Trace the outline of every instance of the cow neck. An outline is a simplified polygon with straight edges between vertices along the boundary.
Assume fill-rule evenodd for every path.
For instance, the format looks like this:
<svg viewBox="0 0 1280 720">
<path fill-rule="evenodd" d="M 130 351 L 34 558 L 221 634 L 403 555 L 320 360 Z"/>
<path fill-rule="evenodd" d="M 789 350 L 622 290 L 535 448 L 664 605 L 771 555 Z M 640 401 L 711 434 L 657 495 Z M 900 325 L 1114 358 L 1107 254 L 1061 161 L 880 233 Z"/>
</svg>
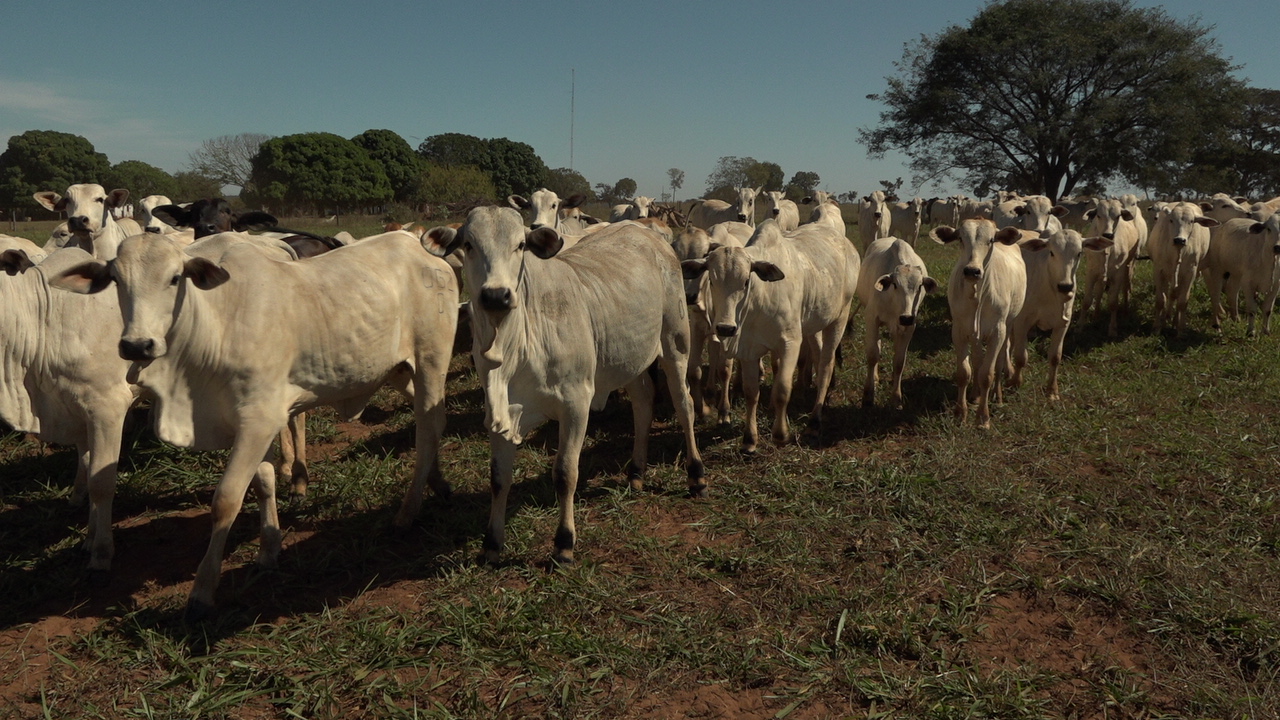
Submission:
<svg viewBox="0 0 1280 720">
<path fill-rule="evenodd" d="M 483 333 L 487 338 L 477 338 L 483 342 L 487 342 L 487 346 L 482 345 L 481 357 L 495 368 L 502 366 L 505 360 L 505 353 L 513 335 L 523 333 L 527 322 L 524 315 L 530 296 L 527 286 L 527 262 L 528 250 L 521 253 L 521 264 L 517 276 L 517 282 L 513 293 L 519 298 L 518 306 L 508 312 L 501 322 L 494 324 L 489 314 L 479 309 L 479 316 L 484 318 L 483 323 L 487 332 Z"/>
</svg>

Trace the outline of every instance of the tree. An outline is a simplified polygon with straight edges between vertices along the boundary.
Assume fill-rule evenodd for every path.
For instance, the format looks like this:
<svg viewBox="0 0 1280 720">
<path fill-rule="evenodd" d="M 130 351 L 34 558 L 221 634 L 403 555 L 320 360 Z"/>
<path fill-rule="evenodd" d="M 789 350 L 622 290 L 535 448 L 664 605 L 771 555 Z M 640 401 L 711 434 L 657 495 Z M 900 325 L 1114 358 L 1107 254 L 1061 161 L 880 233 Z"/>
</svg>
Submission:
<svg viewBox="0 0 1280 720">
<path fill-rule="evenodd" d="M 420 144 L 418 152 L 423 159 L 444 167 L 470 166 L 480 168 L 485 164 L 488 151 L 486 141 L 478 137 L 457 133 L 447 133 L 429 137 Z"/>
<path fill-rule="evenodd" d="M 905 182 L 901 176 L 892 181 L 886 180 L 878 181 L 881 187 L 881 190 L 889 197 L 897 197 L 899 191 Z"/>
<path fill-rule="evenodd" d="M 782 190 L 784 174 L 781 167 L 775 163 L 758 161 L 750 157 L 725 156 L 720 158 L 706 182 L 705 198 L 715 198 L 731 201 L 737 198 L 734 188 L 748 186 L 755 188 L 760 187 L 764 190 Z"/>
<path fill-rule="evenodd" d="M 102 184 L 109 189 L 124 188 L 129 190 L 131 199 L 138 200 L 151 195 L 163 195 L 171 198 L 177 187 L 174 177 L 164 170 L 140 161 L 127 160 L 116 164 L 105 173 Z"/>
<path fill-rule="evenodd" d="M 792 178 L 785 187 L 787 197 L 795 201 L 811 195 L 820 183 L 820 178 L 817 173 L 805 171 L 801 171 L 794 174 Z"/>
<path fill-rule="evenodd" d="M 746 168 L 747 181 L 746 185 L 754 188 L 758 187 L 765 191 L 780 191 L 783 187 L 784 174 L 782 169 L 778 164 L 770 162 L 758 162 Z"/>
<path fill-rule="evenodd" d="M 634 199 L 638 186 L 634 179 L 623 177 L 614 186 L 614 190 L 613 194 L 617 201 L 625 202 Z"/>
<path fill-rule="evenodd" d="M 618 204 L 619 200 L 616 194 L 615 186 L 610 185 L 606 183 L 597 183 L 594 187 L 594 192 L 598 200 L 608 205 Z"/>
<path fill-rule="evenodd" d="M 1098 185 L 1115 176 L 1139 182 L 1149 158 L 1187 158 L 1207 128 L 1221 123 L 1226 98 L 1240 86 L 1207 30 L 1192 21 L 1178 22 L 1159 8 L 1136 8 L 1127 0 L 1007 0 L 986 5 L 966 27 L 954 26 L 907 46 L 885 93 L 869 96 L 886 104 L 877 127 L 860 129 L 859 136 L 873 158 L 895 149 L 909 156 L 917 187 L 945 176 L 959 179 L 980 196 L 997 187 L 1059 197 L 1084 184 Z"/>
<path fill-rule="evenodd" d="M 423 162 L 413 199 L 416 204 L 425 205 L 427 214 L 442 219 L 466 206 L 495 201 L 496 193 L 488 175 L 474 166 L 466 165 L 450 166 L 429 162 Z"/>
<path fill-rule="evenodd" d="M 672 201 L 675 202 L 676 191 L 682 187 L 685 177 L 685 172 L 677 168 L 670 168 L 667 172 L 670 186 L 672 190 Z"/>
<path fill-rule="evenodd" d="M 352 142 L 361 147 L 377 162 L 381 165 L 392 187 L 393 197 L 396 201 L 404 201 L 411 198 L 416 188 L 422 172 L 421 159 L 404 139 L 394 131 L 370 129 L 352 138 Z"/>
<path fill-rule="evenodd" d="M 225 135 L 203 141 L 199 149 L 188 156 L 188 169 L 202 176 L 215 179 L 223 185 L 232 185 L 244 188 L 249 183 L 253 168 L 252 162 L 262 144 L 273 136 L 256 133 L 242 133 L 237 135 Z"/>
<path fill-rule="evenodd" d="M 1247 88 L 1241 92 L 1238 102 L 1230 104 L 1234 111 L 1229 122 L 1206 133 L 1204 139 L 1194 151 L 1189 162 L 1184 163 L 1173 160 L 1151 163 L 1150 180 L 1142 185 L 1162 194 L 1179 196 L 1222 192 L 1259 198 L 1269 198 L 1280 193 L 1280 90 Z"/>
<path fill-rule="evenodd" d="M 304 209 L 322 211 L 347 209 L 386 202 L 393 196 L 390 183 L 380 164 L 371 158 L 365 150 L 351 141 L 330 133 L 303 133 L 275 138 L 263 142 L 253 160 L 250 180 L 263 204 L 291 210 Z"/>
<path fill-rule="evenodd" d="M 100 183 L 111 168 L 106 155 L 95 151 L 93 146 L 85 137 L 54 131 L 31 130 L 9 138 L 7 149 L 0 156 L 0 206 L 8 208 L 39 209 L 38 205 L 32 197 L 33 193 L 50 190 L 63 194 L 70 185 L 80 183 Z"/>
<path fill-rule="evenodd" d="M 529 144 L 502 138 L 482 139 L 460 133 L 448 133 L 427 138 L 420 146 L 418 152 L 424 159 L 446 166 L 470 166 L 477 167 L 488 175 L 500 197 L 504 197 L 513 193 L 527 195 L 545 185 L 548 168 Z"/>
<path fill-rule="evenodd" d="M 586 178 L 576 171 L 566 168 L 556 168 L 548 171 L 544 184 L 545 188 L 554 192 L 563 200 L 578 194 L 585 195 L 589 201 L 595 199 L 595 194 Z"/>
<path fill-rule="evenodd" d="M 194 171 L 179 171 L 173 175 L 174 183 L 174 190 L 167 195 L 175 202 L 193 202 L 197 200 L 218 198 L 223 196 L 222 189 L 223 183 L 213 178 L 208 177 Z M 242 197 L 248 202 L 256 204 L 261 201 L 250 193 L 242 193 Z"/>
</svg>

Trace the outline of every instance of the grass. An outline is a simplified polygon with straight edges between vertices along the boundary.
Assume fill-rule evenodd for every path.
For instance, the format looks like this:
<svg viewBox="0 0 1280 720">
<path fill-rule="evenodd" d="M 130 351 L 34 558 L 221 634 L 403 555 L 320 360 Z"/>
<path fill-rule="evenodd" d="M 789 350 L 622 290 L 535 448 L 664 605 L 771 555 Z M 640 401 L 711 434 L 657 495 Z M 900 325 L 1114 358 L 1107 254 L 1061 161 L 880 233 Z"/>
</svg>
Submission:
<svg viewBox="0 0 1280 720">
<path fill-rule="evenodd" d="M 1278 718 L 1280 492 L 1277 483 L 1280 346 L 1275 338 L 1244 339 L 1242 322 L 1210 335 L 1206 296 L 1198 288 L 1187 339 L 1150 335 L 1150 264 L 1140 265 L 1134 306 L 1113 342 L 1098 321 L 1073 330 L 1061 376 L 1062 402 L 1044 400 L 1044 339 L 1036 340 L 1027 384 L 994 410 L 990 432 L 956 424 L 950 415 L 953 363 L 944 293 L 929 297 L 907 366 L 906 410 L 861 409 L 860 328 L 850 331 L 820 444 L 762 447 L 750 460 L 738 453 L 740 427 L 699 429 L 713 491 L 705 502 L 685 498 L 679 436 L 669 411 L 659 413 L 645 492 L 629 491 L 622 468 L 629 451 L 630 410 L 617 401 L 593 418 L 584 455 L 578 514 L 578 565 L 552 570 L 548 563 L 557 512 L 549 475 L 556 428 L 541 430 L 518 456 L 505 562 L 496 569 L 475 564 L 489 503 L 482 395 L 460 358 L 451 377 L 444 471 L 456 490 L 449 505 L 429 498 L 419 524 L 396 534 L 389 523 L 412 465 L 409 411 L 391 392 L 379 395 L 361 423 L 348 424 L 322 412 L 312 417 L 312 496 L 281 507 L 287 542 L 276 572 L 254 570 L 256 509 L 250 502 L 232 535 L 215 622 L 191 628 L 180 621 L 186 590 L 207 538 L 206 503 L 226 455 L 176 451 L 138 429 L 129 433 L 116 506 L 117 569 L 106 587 L 90 587 L 77 546 L 85 517 L 68 506 L 73 454 L 11 433 L 0 442 L 0 717 L 517 717 Z M 919 246 L 935 277 L 947 278 L 954 251 L 924 240 Z"/>
</svg>

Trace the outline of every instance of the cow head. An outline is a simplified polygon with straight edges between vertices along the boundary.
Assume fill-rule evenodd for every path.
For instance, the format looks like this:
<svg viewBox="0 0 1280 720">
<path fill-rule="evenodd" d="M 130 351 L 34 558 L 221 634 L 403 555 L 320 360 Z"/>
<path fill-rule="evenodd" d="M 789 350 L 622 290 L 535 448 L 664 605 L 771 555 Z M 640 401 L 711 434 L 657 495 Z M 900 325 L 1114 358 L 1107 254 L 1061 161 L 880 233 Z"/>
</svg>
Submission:
<svg viewBox="0 0 1280 720">
<path fill-rule="evenodd" d="M 508 205 L 517 210 L 531 209 L 535 215 L 529 227 L 536 229 L 543 227 L 549 227 L 559 230 L 564 211 L 580 207 L 585 200 L 585 196 L 580 194 L 574 195 L 565 200 L 561 200 L 555 192 L 543 188 L 534 192 L 529 199 L 513 194 L 508 197 Z"/>
<path fill-rule="evenodd" d="M 737 196 L 737 200 L 734 206 L 737 210 L 737 221 L 746 223 L 754 226 L 755 222 L 755 212 L 754 208 L 755 200 L 761 191 L 763 186 L 755 188 L 747 187 L 740 187 L 736 188 Z"/>
<path fill-rule="evenodd" d="M 965 281 L 977 282 L 983 278 L 986 266 L 995 243 L 1010 245 L 1015 244 L 1022 239 L 1022 232 L 1018 228 L 1008 227 L 998 230 L 994 222 L 986 219 L 975 218 L 964 220 L 957 229 L 946 226 L 939 226 L 930 232 L 930 237 L 940 244 L 947 244 L 958 240 L 961 241 L 961 253 L 956 265 L 963 268 L 962 274 Z"/>
<path fill-rule="evenodd" d="M 1169 241 L 1174 247 L 1182 248 L 1193 238 L 1208 239 L 1208 228 L 1216 227 L 1220 224 L 1218 220 L 1204 216 L 1201 206 L 1195 203 L 1179 202 L 1165 206 L 1158 214 L 1152 229 L 1152 238 L 1158 237 Z"/>
<path fill-rule="evenodd" d="M 769 209 L 769 217 L 778 218 L 780 214 L 780 204 L 784 198 L 784 193 L 780 191 L 767 191 L 763 193 Z"/>
<path fill-rule="evenodd" d="M 121 244 L 116 258 L 108 262 L 96 259 L 54 274 L 48 279 L 51 286 L 84 294 L 100 292 L 115 283 L 125 327 L 118 348 L 120 356 L 126 360 L 146 362 L 162 357 L 168 353 L 167 337 L 182 307 L 185 296 L 191 289 L 210 290 L 226 282 L 231 277 L 227 271 L 212 261 L 187 255 L 177 243 L 167 238 L 148 234 L 128 238 Z"/>
<path fill-rule="evenodd" d="M 70 186 L 65 197 L 53 192 L 40 192 L 33 195 L 36 201 L 51 212 L 66 212 L 68 228 L 72 233 L 96 235 L 109 223 L 115 222 L 111 219 L 110 210 L 124 205 L 128 198 L 128 190 L 119 188 L 108 192 L 99 184 L 76 184 Z"/>
<path fill-rule="evenodd" d="M 744 248 L 723 246 L 712 250 L 705 259 L 686 260 L 682 264 L 682 271 L 685 278 L 691 280 L 699 279 L 705 273 L 707 277 L 705 302 L 709 321 L 718 337 L 729 338 L 736 336 L 745 312 L 753 276 L 764 282 L 775 282 L 785 278 L 783 271 L 771 262 L 752 260 Z"/>
<path fill-rule="evenodd" d="M 1098 200 L 1093 208 L 1085 212 L 1085 220 L 1093 220 L 1093 235 L 1113 241 L 1120 222 L 1132 222 L 1136 216 L 1118 199 L 1113 199 Z"/>
<path fill-rule="evenodd" d="M 651 211 L 654 200 L 652 198 L 644 196 L 638 196 L 632 200 L 632 204 L 637 208 L 638 218 L 645 218 L 650 216 Z"/>
<path fill-rule="evenodd" d="M 200 199 L 185 208 L 175 205 L 161 205 L 152 209 L 152 215 L 175 228 L 193 228 L 196 240 L 221 232 L 238 232 L 275 226 L 278 221 L 273 215 L 259 211 L 250 211 L 238 214 L 232 212 L 230 205 L 224 198 Z"/>
<path fill-rule="evenodd" d="M 1014 213 L 1020 217 L 1019 226 L 1023 229 L 1038 233 L 1044 237 L 1054 233 L 1061 228 L 1061 222 L 1053 222 L 1050 218 L 1061 218 L 1069 212 L 1066 207 L 1053 204 L 1047 196 L 1032 196 L 1025 199 L 1014 208 Z"/>
<path fill-rule="evenodd" d="M 1266 242 L 1268 242 L 1275 257 L 1280 258 L 1280 215 L 1272 214 L 1263 221 L 1259 222 L 1255 221 L 1249 228 L 1249 232 L 1256 234 L 1266 234 Z"/>
<path fill-rule="evenodd" d="M 162 233 L 172 231 L 174 227 L 156 218 L 152 212 L 154 208 L 173 204 L 168 197 L 161 195 L 151 195 L 141 199 L 138 203 L 139 212 L 136 216 L 145 232 Z"/>
<path fill-rule="evenodd" d="M 468 290 L 473 293 L 473 301 L 486 313 L 505 313 L 518 307 L 520 301 L 519 288 L 522 271 L 530 253 L 541 259 L 553 258 L 563 246 L 563 241 L 555 230 L 546 226 L 535 229 L 526 228 L 518 212 L 511 208 L 489 207 L 476 207 L 469 213 L 466 223 L 456 230 L 445 227 L 432 228 L 423 238 L 424 247 L 430 252 L 442 257 L 461 247 L 465 252 L 463 264 Z"/>
<path fill-rule="evenodd" d="M 922 267 L 902 264 L 895 267 L 893 271 L 878 278 L 875 284 L 876 291 L 880 294 L 879 301 L 882 307 L 887 307 L 898 316 L 898 324 L 903 327 L 913 326 L 925 295 L 934 291 L 937 287 L 936 281 L 928 276 Z"/>
<path fill-rule="evenodd" d="M 1048 282 L 1067 300 L 1073 298 L 1076 285 L 1077 270 L 1084 251 L 1102 252 L 1113 245 L 1113 240 L 1093 236 L 1085 240 L 1076 230 L 1064 229 L 1050 235 L 1023 241 L 1020 245 L 1026 258 L 1028 253 L 1044 253 L 1044 265 Z"/>
</svg>

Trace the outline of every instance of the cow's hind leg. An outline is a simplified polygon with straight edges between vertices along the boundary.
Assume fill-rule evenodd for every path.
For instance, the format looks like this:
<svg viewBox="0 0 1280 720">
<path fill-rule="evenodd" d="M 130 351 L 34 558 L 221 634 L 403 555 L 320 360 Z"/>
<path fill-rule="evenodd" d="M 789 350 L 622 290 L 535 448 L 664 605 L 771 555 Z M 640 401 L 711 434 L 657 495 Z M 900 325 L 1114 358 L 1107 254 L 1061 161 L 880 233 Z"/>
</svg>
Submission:
<svg viewBox="0 0 1280 720">
<path fill-rule="evenodd" d="M 634 434 L 633 451 L 627 473 L 631 488 L 635 490 L 643 490 L 643 478 L 647 468 L 647 454 L 649 437 L 654 413 L 654 385 L 647 371 L 640 374 L 624 387 L 632 404 Z"/>
<path fill-rule="evenodd" d="M 306 460 L 306 413 L 299 413 L 292 416 L 279 435 L 281 452 L 279 481 L 290 485 L 290 494 L 297 497 L 305 497 L 309 483 L 309 477 Z"/>
<path fill-rule="evenodd" d="M 554 540 L 555 551 L 552 559 L 559 563 L 573 563 L 576 540 L 576 528 L 574 518 L 575 495 L 578 479 L 580 452 L 584 443 L 587 426 L 590 396 L 575 401 L 571 400 L 565 403 L 559 423 L 559 445 L 553 468 L 553 480 L 557 496 L 560 516 Z"/>
<path fill-rule="evenodd" d="M 420 511 L 427 485 L 440 497 L 447 499 L 453 494 L 448 482 L 443 479 L 439 463 L 439 450 L 446 420 L 445 400 L 445 381 L 447 365 L 438 362 L 439 368 L 425 367 L 418 373 L 413 394 L 413 401 L 415 409 L 415 446 L 416 452 L 414 478 L 402 500 L 401 506 L 393 522 L 396 527 L 404 528 L 411 524 Z"/>
</svg>

